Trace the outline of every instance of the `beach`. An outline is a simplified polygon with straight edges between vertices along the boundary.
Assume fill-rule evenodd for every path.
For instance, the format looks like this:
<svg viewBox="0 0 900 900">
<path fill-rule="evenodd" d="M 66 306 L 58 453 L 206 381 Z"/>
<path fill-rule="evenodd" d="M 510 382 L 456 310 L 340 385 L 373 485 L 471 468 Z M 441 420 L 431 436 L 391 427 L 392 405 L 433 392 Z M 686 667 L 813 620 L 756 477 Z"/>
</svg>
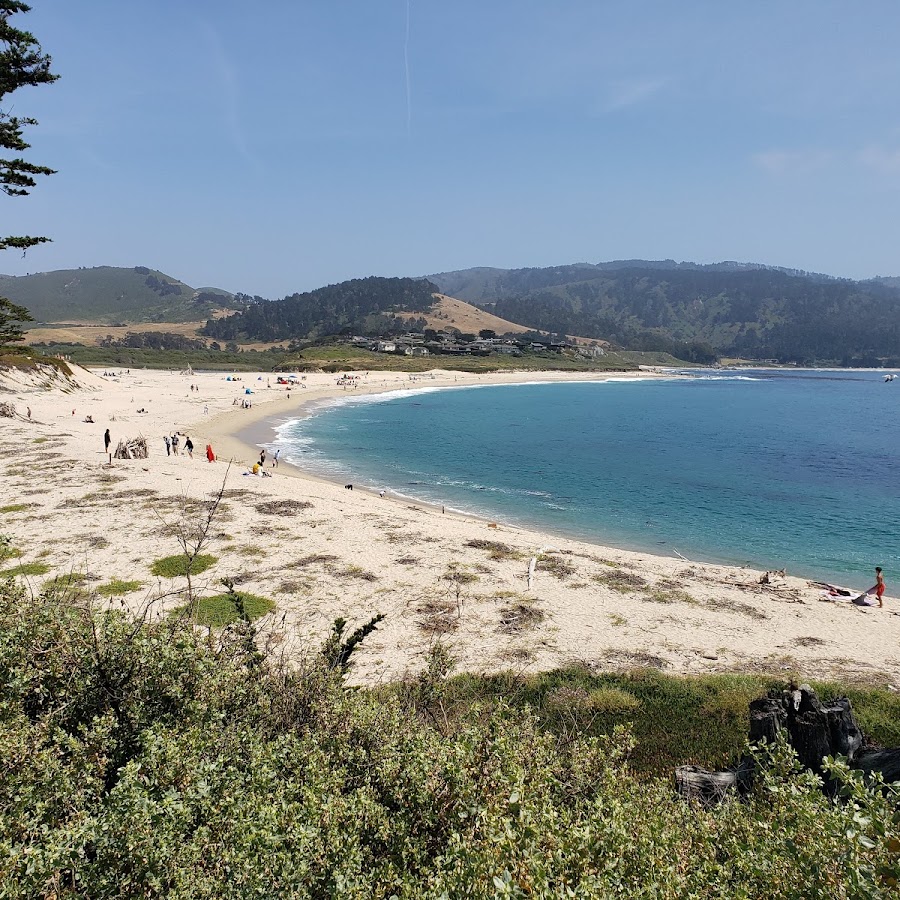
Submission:
<svg viewBox="0 0 900 900">
<path fill-rule="evenodd" d="M 609 375 L 520 372 L 503 374 L 359 372 L 352 388 L 338 374 L 310 373 L 295 386 L 277 385 L 274 373 L 239 373 L 235 382 L 223 374 L 116 369 L 112 374 L 75 368 L 74 384 L 12 371 L 0 377 L 0 400 L 16 405 L 17 417 L 0 419 L 0 444 L 5 466 L 0 498 L 0 529 L 23 554 L 5 566 L 32 564 L 47 572 L 22 577 L 35 592 L 53 577 L 76 575 L 83 588 L 102 587 L 115 579 L 140 581 L 137 590 L 97 601 L 158 618 L 184 603 L 184 579 L 156 578 L 149 569 L 155 560 L 181 552 L 177 536 L 205 516 L 204 503 L 223 492 L 202 552 L 216 556 L 216 564 L 193 579 L 193 589 L 207 595 L 222 593 L 221 578 L 232 579 L 239 590 L 272 599 L 276 611 L 256 623 L 272 647 L 298 661 L 321 645 L 336 618 L 345 618 L 350 631 L 379 614 L 385 617 L 354 656 L 353 682 L 373 684 L 419 671 L 433 642 L 445 642 L 463 671 L 537 671 L 578 664 L 595 670 L 652 667 L 675 673 L 750 671 L 809 679 L 839 678 L 900 687 L 900 621 L 890 582 L 884 610 L 825 600 L 822 588 L 790 574 L 765 577 L 762 571 L 606 547 L 478 518 L 325 480 L 267 458 L 268 477 L 244 475 L 275 436 L 273 426 L 304 415 L 311 405 L 350 393 L 558 380 L 602 380 Z M 103 448 L 108 427 L 113 451 L 120 439 L 148 438 L 148 459 L 109 459 Z M 163 436 L 181 432 L 179 455 L 167 455 Z M 194 444 L 193 460 L 183 450 L 188 435 Z M 217 456 L 212 464 L 205 457 L 207 444 Z"/>
</svg>

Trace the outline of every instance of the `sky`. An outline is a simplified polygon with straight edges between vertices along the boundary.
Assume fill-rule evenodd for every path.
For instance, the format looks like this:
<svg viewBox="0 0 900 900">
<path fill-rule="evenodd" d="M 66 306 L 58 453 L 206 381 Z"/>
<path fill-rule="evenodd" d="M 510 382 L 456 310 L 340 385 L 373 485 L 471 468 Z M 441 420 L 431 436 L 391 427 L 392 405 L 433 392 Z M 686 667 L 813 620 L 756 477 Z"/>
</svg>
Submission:
<svg viewBox="0 0 900 900">
<path fill-rule="evenodd" d="M 3 98 L 0 108 L 40 120 L 26 132 L 28 160 L 58 169 L 24 198 L 0 197 L 2 234 L 46 234 L 54 243 L 0 256 L 0 272 L 13 275 L 83 266 L 149 266 L 197 287 L 216 287 L 274 298 L 355 277 L 419 275 L 479 266 L 533 267 L 628 258 L 759 262 L 857 278 L 900 274 L 900 4 L 893 0 L 759 0 L 743 4 L 708 0 L 321 0 L 153 0 L 31 0 L 32 11 L 11 20 L 36 35 L 61 79 L 52 85 L 23 88 Z"/>
</svg>

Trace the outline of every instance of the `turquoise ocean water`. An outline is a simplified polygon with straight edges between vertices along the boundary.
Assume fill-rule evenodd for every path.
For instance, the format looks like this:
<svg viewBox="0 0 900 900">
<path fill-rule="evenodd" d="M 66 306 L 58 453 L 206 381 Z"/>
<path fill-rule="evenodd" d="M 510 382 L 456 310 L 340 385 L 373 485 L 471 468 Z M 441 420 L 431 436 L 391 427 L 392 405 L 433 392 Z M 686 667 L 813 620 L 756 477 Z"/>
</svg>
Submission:
<svg viewBox="0 0 900 900">
<path fill-rule="evenodd" d="M 308 418 L 280 426 L 277 442 L 285 459 L 309 471 L 503 521 L 615 546 L 709 561 L 788 569 L 791 574 L 867 585 L 875 564 L 883 565 L 889 583 L 900 578 L 897 526 L 900 522 L 900 381 L 886 384 L 878 372 L 753 370 L 740 372 L 695 372 L 682 380 L 616 381 L 405 391 L 366 397 L 351 397 L 321 406 Z"/>
</svg>

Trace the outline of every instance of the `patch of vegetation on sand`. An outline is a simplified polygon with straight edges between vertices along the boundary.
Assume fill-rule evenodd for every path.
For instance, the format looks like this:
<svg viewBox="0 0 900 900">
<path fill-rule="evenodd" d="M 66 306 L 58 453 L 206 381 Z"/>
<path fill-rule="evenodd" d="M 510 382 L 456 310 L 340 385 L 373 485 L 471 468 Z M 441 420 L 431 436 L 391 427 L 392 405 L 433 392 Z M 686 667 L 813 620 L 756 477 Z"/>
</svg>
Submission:
<svg viewBox="0 0 900 900">
<path fill-rule="evenodd" d="M 300 501 L 287 499 L 273 501 L 257 504 L 254 508 L 259 512 L 267 515 L 290 516 L 294 516 L 298 514 L 302 511 L 313 507 L 312 503 L 308 501 Z"/>
<path fill-rule="evenodd" d="M 197 601 L 194 621 L 198 624 L 210 627 L 223 627 L 245 617 L 252 621 L 272 611 L 276 606 L 270 599 L 241 591 L 233 593 L 227 593 L 201 598 Z M 243 606 L 244 616 L 240 615 L 236 601 Z"/>
<path fill-rule="evenodd" d="M 544 613 L 535 606 L 533 602 L 523 598 L 523 599 L 512 602 L 502 608 L 500 615 L 499 631 L 506 634 L 517 634 L 535 627 L 543 621 L 545 617 Z"/>
<path fill-rule="evenodd" d="M 219 560 L 215 556 L 208 554 L 200 554 L 191 559 L 183 553 L 158 559 L 151 564 L 151 571 L 155 576 L 168 578 L 185 577 L 189 572 L 193 576 L 201 573 L 212 567 Z"/>
<path fill-rule="evenodd" d="M 35 576 L 39 576 L 47 574 L 50 570 L 50 566 L 39 562 L 30 562 L 0 571 L 0 577 Z"/>
<path fill-rule="evenodd" d="M 14 503 L 16 504 L 11 504 L 0 507 L 0 513 L 5 514 L 10 514 L 24 511 L 28 509 L 30 505 L 26 503 Z"/>
<path fill-rule="evenodd" d="M 537 558 L 536 570 L 546 572 L 561 580 L 563 580 L 571 575 L 576 574 L 577 570 L 570 562 L 561 556 L 553 555 L 542 555 Z"/>
<path fill-rule="evenodd" d="M 102 596 L 111 597 L 119 596 L 139 590 L 142 586 L 143 582 L 135 580 L 125 580 L 113 579 L 107 583 L 96 588 L 96 592 Z"/>
<path fill-rule="evenodd" d="M 483 539 L 473 539 L 466 542 L 465 546 L 477 549 L 488 551 L 492 560 L 518 560 L 524 557 L 523 553 L 508 545 L 498 541 L 487 540 Z"/>
<path fill-rule="evenodd" d="M 599 584 L 606 586 L 620 593 L 633 593 L 643 588 L 647 587 L 648 581 L 644 578 L 634 573 L 621 570 L 622 569 L 616 569 L 607 573 L 598 574 L 593 576 L 593 580 Z"/>
</svg>

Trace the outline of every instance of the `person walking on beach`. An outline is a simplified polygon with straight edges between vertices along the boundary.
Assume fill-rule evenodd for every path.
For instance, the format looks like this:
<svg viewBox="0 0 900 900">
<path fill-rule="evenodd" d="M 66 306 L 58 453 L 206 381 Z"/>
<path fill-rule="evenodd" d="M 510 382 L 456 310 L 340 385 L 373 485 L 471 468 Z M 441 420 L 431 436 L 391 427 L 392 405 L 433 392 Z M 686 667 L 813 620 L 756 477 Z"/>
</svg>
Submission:
<svg viewBox="0 0 900 900">
<path fill-rule="evenodd" d="M 272 467 L 275 468 L 278 466 L 279 455 L 280 453 L 280 449 L 276 449 L 272 461 Z"/>
<path fill-rule="evenodd" d="M 881 567 L 875 566 L 876 579 L 875 592 L 878 602 L 879 609 L 883 607 L 883 596 L 885 589 L 885 584 Z"/>
<path fill-rule="evenodd" d="M 109 448 L 111 440 L 110 430 L 107 428 L 104 435 L 104 448 L 105 448 L 104 452 L 108 454 L 109 452 Z"/>
<path fill-rule="evenodd" d="M 192 460 L 193 457 L 193 450 L 194 446 L 191 440 L 188 435 L 185 442 L 185 449 Z"/>
<path fill-rule="evenodd" d="M 264 466 L 265 461 L 266 457 L 266 452 L 265 448 L 263 448 L 260 454 L 260 458 L 259 462 L 260 466 Z"/>
<path fill-rule="evenodd" d="M 169 436 L 164 436 L 165 443 L 167 452 L 167 456 L 171 456 L 171 444 Z"/>
</svg>

